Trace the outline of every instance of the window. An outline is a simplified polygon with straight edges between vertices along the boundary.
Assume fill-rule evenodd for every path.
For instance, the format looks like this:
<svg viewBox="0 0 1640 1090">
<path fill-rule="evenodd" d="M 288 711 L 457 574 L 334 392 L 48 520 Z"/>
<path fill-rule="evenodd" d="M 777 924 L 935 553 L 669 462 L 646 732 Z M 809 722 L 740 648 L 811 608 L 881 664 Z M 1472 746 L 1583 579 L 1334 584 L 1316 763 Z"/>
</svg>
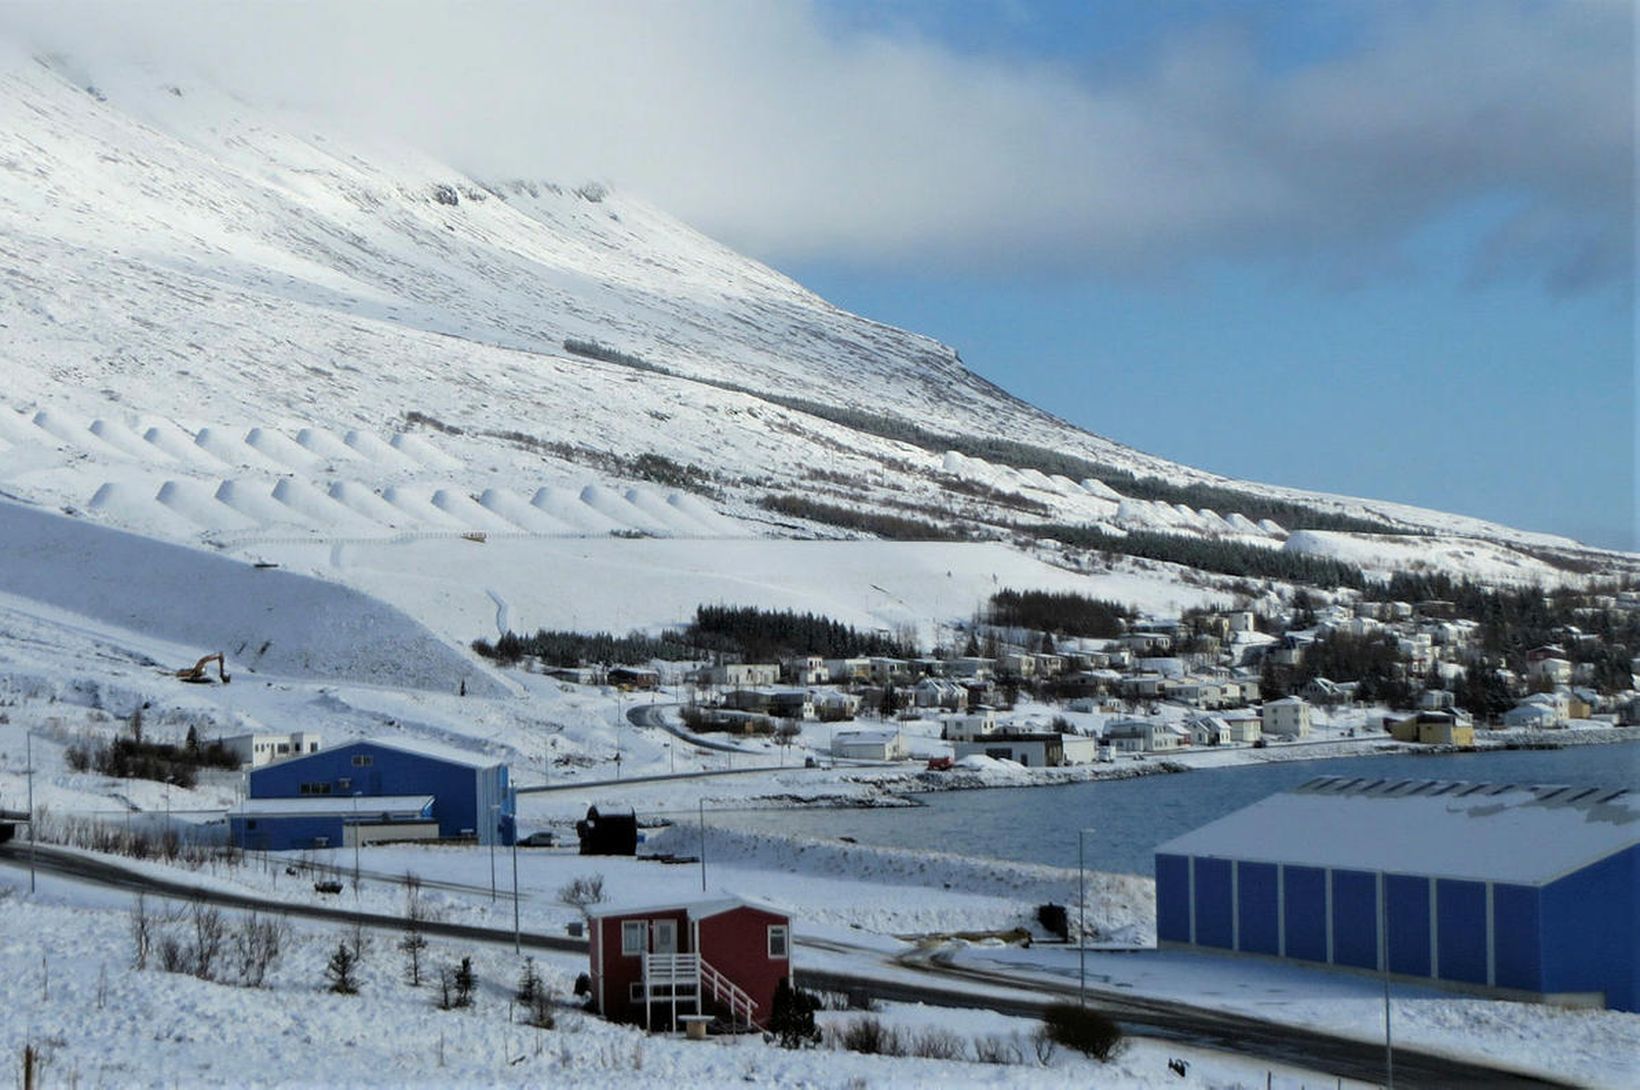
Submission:
<svg viewBox="0 0 1640 1090">
<path fill-rule="evenodd" d="M 288 743 L 279 743 L 277 746 L 277 753 L 282 754 L 287 754 L 291 751 Z"/>
<path fill-rule="evenodd" d="M 337 786 L 338 790 L 345 791 L 349 790 L 351 786 L 351 778 L 342 777 L 337 779 Z"/>
<path fill-rule="evenodd" d="M 352 756 L 351 762 L 354 767 L 371 767 L 373 764 L 373 755 L 358 754 Z"/>
<path fill-rule="evenodd" d="M 784 925 L 770 925 L 767 930 L 767 936 L 768 958 L 776 960 L 782 960 L 788 958 L 788 948 L 789 942 L 788 927 Z"/>
<path fill-rule="evenodd" d="M 643 983 L 639 981 L 635 981 L 629 984 L 629 998 L 631 1002 L 640 1003 L 644 1001 L 645 997 Z"/>
<path fill-rule="evenodd" d="M 300 785 L 299 791 L 301 795 L 322 795 L 329 796 L 332 792 L 331 784 L 327 782 L 319 782 L 315 783 L 304 783 Z"/>
<path fill-rule="evenodd" d="M 257 819 L 248 819 L 246 823 L 246 828 L 249 830 L 255 830 L 257 827 Z"/>
<path fill-rule="evenodd" d="M 645 921 L 639 920 L 630 920 L 622 922 L 622 956 L 638 956 L 645 952 L 647 947 L 647 935 L 648 929 Z"/>
</svg>

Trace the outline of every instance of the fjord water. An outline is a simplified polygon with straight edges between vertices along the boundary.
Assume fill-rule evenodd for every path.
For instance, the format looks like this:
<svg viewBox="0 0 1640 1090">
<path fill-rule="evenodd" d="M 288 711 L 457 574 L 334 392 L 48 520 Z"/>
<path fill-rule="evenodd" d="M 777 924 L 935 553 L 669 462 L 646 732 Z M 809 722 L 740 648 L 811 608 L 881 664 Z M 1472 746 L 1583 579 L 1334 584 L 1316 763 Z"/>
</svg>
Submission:
<svg viewBox="0 0 1640 1090">
<path fill-rule="evenodd" d="M 1640 741 L 1605 745 L 1576 745 L 1561 749 L 1433 755 L 1412 754 L 1269 763 L 1036 788 L 1002 788 L 929 793 L 915 796 L 922 805 L 910 808 L 730 811 L 711 816 L 710 823 L 782 834 L 825 838 L 852 837 L 863 843 L 1076 867 L 1078 830 L 1084 827 L 1088 868 L 1150 875 L 1156 845 L 1264 797 L 1324 775 L 1640 788 Z"/>
</svg>

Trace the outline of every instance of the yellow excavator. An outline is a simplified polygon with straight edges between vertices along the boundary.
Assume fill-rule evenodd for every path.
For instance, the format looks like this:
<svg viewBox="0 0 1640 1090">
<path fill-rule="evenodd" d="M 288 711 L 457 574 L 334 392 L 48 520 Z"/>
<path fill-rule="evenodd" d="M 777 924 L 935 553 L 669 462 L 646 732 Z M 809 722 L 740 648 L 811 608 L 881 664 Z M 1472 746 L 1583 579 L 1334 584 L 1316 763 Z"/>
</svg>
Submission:
<svg viewBox="0 0 1640 1090">
<path fill-rule="evenodd" d="M 205 668 L 211 663 L 216 662 L 219 680 L 226 685 L 232 678 L 225 672 L 225 658 L 221 651 L 201 657 L 192 667 L 176 670 L 175 675 L 180 681 L 196 684 L 209 684 L 211 680 Z"/>
</svg>

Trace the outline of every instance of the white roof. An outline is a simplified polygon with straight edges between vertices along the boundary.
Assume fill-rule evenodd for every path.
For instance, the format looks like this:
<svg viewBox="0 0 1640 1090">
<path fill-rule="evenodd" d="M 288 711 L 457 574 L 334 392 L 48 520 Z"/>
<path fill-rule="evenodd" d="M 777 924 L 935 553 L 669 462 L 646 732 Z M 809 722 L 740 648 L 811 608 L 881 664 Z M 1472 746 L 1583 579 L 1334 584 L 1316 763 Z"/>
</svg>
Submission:
<svg viewBox="0 0 1640 1090">
<path fill-rule="evenodd" d="M 1582 788 L 1322 776 L 1294 790 L 1272 796 L 1159 846 L 1156 853 L 1541 885 L 1606 856 L 1640 844 L 1640 797 L 1622 788 Z"/>
<path fill-rule="evenodd" d="M 460 764 L 477 769 L 487 769 L 505 763 L 499 759 L 475 752 L 420 739 L 396 736 L 379 736 L 366 739 L 357 739 L 341 745 L 364 744 L 377 745 L 448 762 Z"/>
<path fill-rule="evenodd" d="M 863 729 L 855 730 L 838 731 L 833 736 L 833 741 L 848 744 L 878 744 L 890 742 L 898 737 L 898 732 L 886 730 Z"/>
<path fill-rule="evenodd" d="M 244 800 L 230 812 L 235 814 L 249 816 L 349 815 L 356 811 L 363 816 L 385 812 L 422 812 L 434 802 L 433 795 L 403 796 L 367 796 L 333 795 L 329 796 L 306 796 L 291 798 L 253 798 Z"/>
<path fill-rule="evenodd" d="M 721 896 L 716 898 L 699 900 L 694 902 L 650 903 L 637 902 L 604 904 L 589 912 L 590 918 L 637 915 L 684 910 L 690 919 L 701 919 L 739 908 L 747 907 L 783 916 L 790 916 L 786 912 L 759 901 L 731 896 Z"/>
</svg>

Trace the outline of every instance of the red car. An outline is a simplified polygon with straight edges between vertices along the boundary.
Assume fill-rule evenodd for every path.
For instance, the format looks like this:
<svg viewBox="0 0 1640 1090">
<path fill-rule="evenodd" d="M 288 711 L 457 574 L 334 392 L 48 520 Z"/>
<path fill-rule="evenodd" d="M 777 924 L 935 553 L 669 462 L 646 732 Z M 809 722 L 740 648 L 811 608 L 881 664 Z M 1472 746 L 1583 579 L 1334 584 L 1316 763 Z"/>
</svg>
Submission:
<svg viewBox="0 0 1640 1090">
<path fill-rule="evenodd" d="M 926 768 L 930 771 L 944 771 L 951 770 L 954 766 L 953 758 L 946 756 L 942 756 L 928 759 Z"/>
</svg>

